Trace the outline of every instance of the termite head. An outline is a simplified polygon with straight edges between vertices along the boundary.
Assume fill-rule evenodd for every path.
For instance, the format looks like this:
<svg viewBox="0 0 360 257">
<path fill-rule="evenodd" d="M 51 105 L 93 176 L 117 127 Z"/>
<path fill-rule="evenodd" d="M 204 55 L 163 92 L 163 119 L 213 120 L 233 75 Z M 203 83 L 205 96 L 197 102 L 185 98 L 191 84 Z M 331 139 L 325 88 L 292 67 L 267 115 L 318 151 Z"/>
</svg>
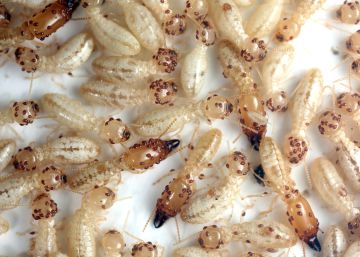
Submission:
<svg viewBox="0 0 360 257">
<path fill-rule="evenodd" d="M 112 190 L 107 187 L 98 187 L 87 193 L 84 197 L 84 203 L 83 203 L 86 208 L 91 211 L 97 211 L 111 208 L 113 205 L 115 201 L 115 194 Z"/>
<path fill-rule="evenodd" d="M 134 245 L 131 251 L 131 256 L 136 257 L 158 257 L 162 256 L 162 251 L 158 249 L 158 247 L 154 244 L 150 242 L 141 242 Z"/>
<path fill-rule="evenodd" d="M 5 5 L 4 5 L 0 3 L 0 27 L 8 27 L 9 24 L 11 19 L 11 15 Z"/>
<path fill-rule="evenodd" d="M 236 151 L 231 154 L 228 157 L 225 165 L 228 170 L 232 173 L 234 174 L 238 174 L 240 176 L 246 176 L 250 170 L 250 165 L 248 161 L 247 160 L 246 156 L 242 153 L 238 151 Z"/>
<path fill-rule="evenodd" d="M 284 153 L 286 157 L 291 164 L 297 164 L 303 161 L 305 158 L 308 152 L 308 146 L 309 144 L 305 137 L 296 133 L 297 134 L 293 134 L 291 133 L 287 135 L 286 135 L 284 143 Z"/>
<path fill-rule="evenodd" d="M 154 103 L 156 104 L 163 105 L 168 104 L 173 102 L 176 97 L 177 93 L 177 85 L 171 80 L 167 80 L 159 79 L 151 82 L 149 86 L 151 97 L 152 98 Z"/>
<path fill-rule="evenodd" d="M 352 72 L 356 77 L 357 78 L 360 80 L 360 58 L 359 58 L 355 60 L 354 60 L 351 65 Z"/>
<path fill-rule="evenodd" d="M 170 73 L 174 71 L 178 63 L 178 59 L 177 61 L 178 56 L 176 51 L 172 49 L 166 48 L 159 48 L 157 52 L 153 57 L 156 63 L 163 72 Z"/>
<path fill-rule="evenodd" d="M 177 14 L 169 14 L 171 15 L 167 15 L 167 19 L 164 21 L 162 25 L 163 25 L 165 33 L 172 36 L 176 36 L 184 33 L 186 29 L 186 17 L 185 15 Z"/>
<path fill-rule="evenodd" d="M 18 65 L 20 65 L 22 70 L 28 73 L 32 73 L 36 71 L 38 67 L 40 59 L 38 53 L 34 50 L 30 48 L 26 47 L 18 47 L 15 52 L 15 59 Z"/>
<path fill-rule="evenodd" d="M 343 112 L 343 113 L 347 113 L 352 114 L 358 112 L 360 108 L 360 94 L 356 93 L 351 94 L 351 93 L 347 92 L 349 93 L 344 93 L 340 94 L 337 98 L 336 103 L 337 108 Z"/>
<path fill-rule="evenodd" d="M 335 134 L 340 130 L 342 126 L 341 121 L 342 121 L 341 114 L 336 113 L 332 111 L 326 111 L 320 116 L 319 123 L 318 127 L 319 131 L 322 135 L 331 136 Z"/>
<path fill-rule="evenodd" d="M 259 62 L 263 60 L 266 56 L 267 52 L 267 48 L 265 43 L 263 40 L 259 40 L 255 37 L 256 38 L 248 38 L 241 47 L 240 56 L 247 62 L 253 63 L 254 62 Z"/>
<path fill-rule="evenodd" d="M 360 231 L 360 215 L 359 213 L 353 218 L 348 223 L 348 229 L 351 234 L 355 235 L 359 235 Z"/>
<path fill-rule="evenodd" d="M 32 101 L 24 101 L 22 102 L 14 102 L 11 108 L 12 113 L 14 121 L 15 121 L 21 126 L 23 126 L 31 124 L 36 118 L 39 111 L 40 111 L 39 106 L 36 102 Z"/>
<path fill-rule="evenodd" d="M 205 115 L 208 119 L 224 119 L 228 117 L 233 111 L 233 104 L 225 97 L 214 94 L 215 95 L 208 96 L 206 100 L 203 101 L 202 105 L 202 109 Z"/>
<path fill-rule="evenodd" d="M 192 18 L 199 22 L 200 22 L 207 16 L 208 12 L 208 5 L 207 1 L 189 0 L 186 1 L 186 6 L 185 13 Z"/>
<path fill-rule="evenodd" d="M 102 245 L 106 256 L 120 256 L 123 252 L 126 245 L 123 237 L 121 233 L 115 230 L 109 230 L 109 231 L 105 233 L 102 239 Z"/>
<path fill-rule="evenodd" d="M 277 40 L 281 42 L 286 41 L 290 41 L 297 37 L 299 35 L 301 27 L 297 23 L 290 19 L 284 18 L 278 25 L 278 27 L 276 32 L 276 36 Z"/>
<path fill-rule="evenodd" d="M 219 249 L 224 243 L 224 233 L 223 229 L 220 228 L 215 225 L 211 225 L 213 226 L 205 226 L 199 235 L 198 242 L 201 247 L 208 250 Z"/>
<path fill-rule="evenodd" d="M 22 149 L 19 149 L 18 153 L 13 157 L 13 164 L 15 169 L 23 171 L 32 171 L 36 169 L 37 165 L 37 160 L 32 148 L 29 146 Z"/>
<path fill-rule="evenodd" d="M 32 202 L 32 216 L 34 220 L 47 219 L 54 217 L 57 213 L 58 212 L 58 208 L 56 203 L 51 197 L 48 193 L 40 193 Z"/>
<path fill-rule="evenodd" d="M 360 21 L 360 3 L 357 1 L 353 2 L 349 2 L 345 1 L 336 12 L 337 17 L 341 22 L 349 24 L 358 24 Z"/>
<path fill-rule="evenodd" d="M 59 168 L 52 165 L 47 165 L 40 173 L 40 182 L 42 186 L 45 191 L 50 191 L 58 189 L 63 187 L 67 182 L 67 178 L 62 169 Z"/>
<path fill-rule="evenodd" d="M 99 6 L 105 3 L 105 0 L 84 0 L 80 1 L 82 2 L 82 7 L 85 8 L 95 6 Z"/>
<path fill-rule="evenodd" d="M 128 127 L 123 123 L 121 119 L 117 118 L 117 119 L 111 117 L 106 121 L 104 123 L 101 128 L 100 132 L 100 136 L 112 144 L 119 144 L 125 142 L 130 139 L 131 133 Z"/>
<path fill-rule="evenodd" d="M 266 105 L 269 110 L 273 112 L 285 112 L 288 108 L 288 103 L 289 103 L 287 94 L 283 91 L 275 91 L 271 96 L 266 102 Z"/>
<path fill-rule="evenodd" d="M 349 51 L 355 54 L 360 54 L 360 30 L 358 30 L 350 36 L 346 42 L 346 46 Z"/>
<path fill-rule="evenodd" d="M 215 44 L 216 38 L 217 38 L 215 28 L 213 24 L 209 21 L 207 20 L 203 20 L 202 22 L 197 25 L 196 34 L 196 38 L 198 41 L 206 46 L 210 46 Z"/>
</svg>

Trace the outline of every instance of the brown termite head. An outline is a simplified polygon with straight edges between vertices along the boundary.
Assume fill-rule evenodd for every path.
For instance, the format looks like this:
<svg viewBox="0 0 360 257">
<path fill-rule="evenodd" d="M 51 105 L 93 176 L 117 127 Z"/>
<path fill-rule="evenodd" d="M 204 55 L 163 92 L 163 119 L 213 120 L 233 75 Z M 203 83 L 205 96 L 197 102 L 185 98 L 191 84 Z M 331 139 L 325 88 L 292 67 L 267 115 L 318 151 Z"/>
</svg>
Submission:
<svg viewBox="0 0 360 257">
<path fill-rule="evenodd" d="M 37 161 L 36 157 L 33 150 L 33 149 L 29 146 L 22 149 L 19 149 L 18 153 L 13 157 L 13 163 L 14 167 L 16 170 L 27 171 L 32 171 L 36 169 Z"/>
<path fill-rule="evenodd" d="M 267 52 L 267 48 L 265 42 L 255 37 L 256 38 L 248 38 L 241 47 L 241 50 L 240 54 L 243 59 L 247 62 L 253 63 L 254 62 L 259 62 L 263 60 L 266 56 Z"/>
<path fill-rule="evenodd" d="M 301 135 L 289 133 L 286 137 L 284 144 L 284 154 L 288 160 L 291 164 L 297 164 L 304 160 L 307 154 L 309 149 L 308 148 L 309 144 L 306 138 Z"/>
<path fill-rule="evenodd" d="M 17 64 L 21 66 L 22 71 L 24 71 L 28 73 L 32 73 L 36 71 L 39 65 L 40 58 L 37 52 L 37 51 L 27 47 L 18 47 L 15 52 L 15 59 Z"/>
<path fill-rule="evenodd" d="M 165 33 L 172 36 L 176 36 L 184 33 L 186 29 L 186 16 L 181 14 L 172 14 L 168 16 L 167 17 L 165 21 L 164 21 L 162 25 L 164 28 Z"/>
<path fill-rule="evenodd" d="M 319 123 L 318 127 L 319 131 L 322 135 L 331 136 L 337 133 L 340 128 L 341 130 L 342 125 L 341 123 L 342 119 L 341 114 L 336 113 L 332 111 L 326 111 L 320 116 Z"/>
<path fill-rule="evenodd" d="M 163 72 L 170 73 L 174 71 L 178 63 L 178 56 L 176 51 L 172 49 L 166 48 L 159 48 L 156 54 L 154 56 L 153 54 L 153 59 L 159 67 Z"/>
<path fill-rule="evenodd" d="M 273 92 L 270 98 L 266 101 L 266 105 L 269 110 L 273 112 L 285 112 L 288 108 L 289 100 L 287 94 L 283 91 L 277 91 Z"/>
<path fill-rule="evenodd" d="M 11 15 L 6 7 L 6 6 L 1 3 L 0 4 L 0 27 L 8 27 L 9 24 L 11 19 Z"/>
<path fill-rule="evenodd" d="M 159 79 L 151 82 L 149 86 L 150 92 L 151 97 L 153 102 L 156 104 L 163 105 L 168 104 L 173 102 L 176 97 L 178 91 L 177 86 L 172 80 L 167 80 Z"/>
<path fill-rule="evenodd" d="M 360 54 L 360 30 L 358 30 L 350 36 L 346 42 L 346 48 L 352 53 L 356 54 Z"/>
<path fill-rule="evenodd" d="M 250 170 L 250 164 L 247 160 L 247 158 L 243 153 L 238 151 L 234 151 L 233 153 L 229 155 L 226 161 L 225 167 L 232 173 L 237 174 L 241 176 L 244 176 L 248 174 Z"/>
<path fill-rule="evenodd" d="M 106 187 L 98 187 L 89 192 L 84 196 L 83 203 L 85 207 L 83 208 L 86 208 L 91 211 L 96 211 L 103 210 L 111 208 L 116 200 L 115 197 L 116 199 L 115 193 L 110 189 Z"/>
<path fill-rule="evenodd" d="M 32 216 L 34 220 L 47 219 L 54 217 L 57 213 L 58 212 L 58 208 L 56 202 L 52 199 L 50 195 L 46 193 L 40 193 L 32 202 Z"/>
<path fill-rule="evenodd" d="M 228 117 L 233 111 L 233 104 L 225 97 L 214 94 L 215 95 L 208 96 L 205 101 L 203 101 L 202 105 L 202 109 L 205 115 L 208 119 L 224 119 Z"/>
<path fill-rule="evenodd" d="M 344 113 L 352 114 L 358 112 L 360 109 L 360 94 L 356 93 L 351 93 L 347 92 L 349 93 L 344 93 L 340 94 L 337 98 L 336 103 L 337 108 L 343 112 Z"/>
<path fill-rule="evenodd" d="M 14 121 L 16 122 L 21 126 L 23 126 L 31 124 L 36 118 L 39 111 L 40 111 L 39 106 L 35 101 L 31 101 L 15 102 L 14 102 L 11 108 L 12 113 Z"/>
<path fill-rule="evenodd" d="M 131 134 L 131 133 L 128 127 L 123 123 L 121 119 L 111 117 L 103 123 L 100 132 L 100 136 L 112 144 L 118 144 L 126 142 L 130 138 Z"/>
<path fill-rule="evenodd" d="M 221 248 L 224 244 L 224 237 L 225 237 L 224 233 L 225 233 L 223 229 L 216 226 L 217 225 L 213 225 L 211 226 L 205 226 L 201 232 L 200 233 L 198 238 L 198 242 L 199 244 L 202 248 L 210 250 L 217 249 Z"/>
<path fill-rule="evenodd" d="M 217 38 L 215 28 L 213 24 L 208 20 L 203 20 L 202 22 L 197 25 L 196 34 L 196 38 L 198 41 L 206 46 L 210 46 L 215 44 L 216 38 Z"/>
<path fill-rule="evenodd" d="M 354 74 L 356 78 L 360 80 L 360 58 L 359 58 L 355 60 L 354 60 L 351 65 L 352 73 Z"/>
<path fill-rule="evenodd" d="M 67 178 L 62 169 L 59 168 L 52 165 L 47 165 L 40 173 L 40 182 L 44 190 L 48 192 L 49 191 L 55 190 L 63 187 L 67 182 Z"/>
<path fill-rule="evenodd" d="M 105 0 L 84 0 L 80 1 L 82 2 L 82 7 L 85 8 L 95 6 L 99 6 L 105 3 Z"/>
<path fill-rule="evenodd" d="M 109 230 L 109 231 L 105 233 L 102 239 L 102 244 L 105 254 L 105 256 L 120 256 L 123 252 L 126 245 L 124 239 L 122 235 L 119 231 L 113 230 Z"/>
<path fill-rule="evenodd" d="M 157 246 L 154 244 L 150 242 L 141 242 L 134 245 L 131 251 L 131 256 L 136 257 L 161 257 L 162 255 L 161 250 L 159 250 Z"/>
<path fill-rule="evenodd" d="M 283 20 L 279 22 L 278 27 L 276 33 L 276 37 L 278 41 L 282 42 L 286 41 L 290 41 L 297 37 L 299 35 L 301 28 L 296 22 L 291 19 L 284 18 Z"/>
<path fill-rule="evenodd" d="M 341 22 L 349 24 L 358 24 L 360 21 L 360 3 L 357 1 L 351 2 L 345 1 L 336 12 L 337 17 Z"/>
<path fill-rule="evenodd" d="M 208 4 L 206 0 L 187 0 L 186 3 L 186 8 L 184 12 L 189 16 L 199 22 L 201 21 L 207 16 L 209 7 L 208 8 Z"/>
</svg>

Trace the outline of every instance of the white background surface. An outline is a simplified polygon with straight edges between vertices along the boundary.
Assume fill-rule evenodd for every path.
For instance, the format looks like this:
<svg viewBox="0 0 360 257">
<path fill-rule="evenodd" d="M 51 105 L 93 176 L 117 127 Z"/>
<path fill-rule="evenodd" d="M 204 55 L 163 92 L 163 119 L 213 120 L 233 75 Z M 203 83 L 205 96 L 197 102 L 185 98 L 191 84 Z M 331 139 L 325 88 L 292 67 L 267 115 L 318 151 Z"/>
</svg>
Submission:
<svg viewBox="0 0 360 257">
<path fill-rule="evenodd" d="M 151 241 L 166 247 L 166 256 L 170 256 L 177 241 L 175 219 L 171 219 L 160 229 L 153 228 L 152 223 L 142 232 L 145 223 L 154 208 L 157 199 L 170 178 L 165 179 L 154 187 L 152 183 L 169 170 L 181 167 L 184 163 L 180 154 L 176 154 L 156 167 L 142 175 L 123 174 L 123 183 L 117 189 L 118 198 L 131 197 L 131 199 L 117 202 L 107 213 L 105 222 L 101 224 L 101 231 L 112 229 L 124 230 L 123 225 L 127 215 L 129 213 L 126 230 L 145 241 Z M 291 76 L 283 85 L 290 95 L 297 83 L 307 70 L 313 67 L 318 67 L 324 72 L 325 84 L 331 86 L 333 81 L 347 76 L 350 62 L 343 63 L 338 69 L 332 71 L 332 68 L 339 64 L 345 53 L 345 39 L 353 32 L 357 30 L 356 26 L 342 25 L 335 21 L 335 7 L 344 1 L 328 0 L 326 5 L 309 20 L 302 29 L 301 35 L 291 43 L 296 47 L 296 60 Z M 25 254 L 29 247 L 29 236 L 17 236 L 17 232 L 32 231 L 32 222 L 27 197 L 21 207 L 2 213 L 11 223 L 11 230 L 0 237 L 0 255 L 13 256 L 20 256 Z M 73 72 L 73 76 L 36 74 L 30 98 L 38 99 L 43 93 L 54 92 L 64 93 L 73 96 L 78 96 L 78 89 L 91 73 L 90 65 Z M 12 101 L 28 98 L 30 80 L 25 79 L 27 75 L 21 72 L 13 60 L 12 52 L 8 61 L 0 70 L 0 108 L 7 108 Z M 323 232 L 331 225 L 341 222 L 341 217 L 333 212 L 320 200 L 307 182 L 304 164 L 292 169 L 292 175 L 300 190 L 304 191 L 320 222 L 320 227 Z M 224 132 L 222 147 L 215 160 L 226 154 L 229 148 L 244 151 L 251 159 L 254 167 L 258 164 L 257 153 L 251 150 L 245 137 L 242 133 L 240 140 L 232 144 L 233 139 L 239 135 L 240 131 L 236 115 L 232 115 L 229 121 L 216 121 L 211 126 L 222 128 Z M 45 142 L 47 135 L 52 131 L 42 126 L 56 123 L 48 119 L 40 119 L 30 126 L 24 127 L 11 125 L 22 137 L 17 139 L 18 147 L 23 147 L 33 142 L 37 144 Z M 306 160 L 307 167 L 314 158 L 323 155 L 330 157 L 334 150 L 334 145 L 330 143 L 317 132 L 315 119 L 308 134 L 309 142 L 311 143 L 309 156 Z M 60 211 L 56 218 L 59 221 L 67 217 L 80 207 L 81 196 L 66 190 L 51 193 L 58 204 Z M 215 56 L 215 50 L 213 47 L 210 51 L 212 61 L 206 85 L 199 98 L 206 96 L 209 91 L 213 91 L 225 86 L 231 86 L 230 82 L 223 79 L 221 70 Z M 289 112 L 269 115 L 268 135 L 274 136 L 281 145 L 283 136 L 290 128 L 291 118 Z M 266 210 L 273 196 L 258 200 L 250 199 L 235 204 L 231 222 L 238 222 L 244 206 L 254 203 L 255 207 L 247 211 L 244 220 L 252 220 L 260 210 Z M 51 45 L 56 39 L 60 44 L 85 27 L 85 21 L 71 21 L 53 37 L 44 43 Z M 117 115 L 130 124 L 137 114 L 144 111 L 143 107 L 128 109 L 124 111 L 89 107 L 105 115 Z M 241 191 L 243 196 L 266 190 L 256 184 L 252 176 L 249 176 Z M 178 217 L 181 239 L 186 237 L 201 229 L 203 225 L 196 226 L 185 224 Z M 267 218 L 287 222 L 283 203 L 279 200 L 274 208 L 278 210 Z M 189 124 L 181 133 L 182 145 L 188 143 L 192 130 Z M 322 108 L 331 107 L 331 91 L 324 92 Z M 187 42 L 185 49 L 190 50 L 195 40 L 184 40 L 194 32 L 190 29 L 180 42 Z M 0 131 L 0 138 L 14 137 L 9 127 L 2 127 Z M 234 243 L 232 255 L 235 256 L 247 249 L 239 243 Z M 299 242 L 297 246 L 291 249 L 290 256 L 303 256 Z M 129 247 L 136 241 L 125 234 L 125 239 Z M 306 256 L 317 256 L 306 245 Z M 198 245 L 194 237 L 183 245 Z M 335 88 L 339 91 L 349 90 L 338 83 Z M 229 224 L 228 215 L 217 224 Z M 200 134 L 207 130 L 210 126 L 203 123 Z M 214 179 L 207 179 L 201 187 L 213 183 Z M 59 230 L 59 237 L 66 237 L 66 230 Z M 353 80 L 353 88 L 359 89 L 359 81 Z M 67 246 L 61 242 L 60 249 L 64 252 Z M 354 138 L 358 136 L 358 131 L 354 130 L 351 135 Z M 81 17 L 82 13 L 78 11 L 73 17 Z M 333 55 L 332 48 L 339 51 L 338 55 Z M 61 83 L 63 87 L 56 86 L 54 80 Z M 107 153 L 111 153 L 106 145 L 103 150 Z M 217 170 L 210 170 L 205 173 L 217 173 Z M 319 232 L 320 242 L 323 238 L 323 233 Z M 58 130 L 56 136 L 66 131 Z M 183 150 L 182 155 L 187 156 L 187 150 Z M 176 104 L 185 104 L 183 99 Z M 103 158 L 111 158 L 106 153 Z M 127 144 L 131 145 L 137 138 Z M 55 49 L 49 48 L 49 53 Z M 11 173 L 11 167 L 6 171 Z M 124 151 L 121 147 L 118 152 Z"/>
</svg>

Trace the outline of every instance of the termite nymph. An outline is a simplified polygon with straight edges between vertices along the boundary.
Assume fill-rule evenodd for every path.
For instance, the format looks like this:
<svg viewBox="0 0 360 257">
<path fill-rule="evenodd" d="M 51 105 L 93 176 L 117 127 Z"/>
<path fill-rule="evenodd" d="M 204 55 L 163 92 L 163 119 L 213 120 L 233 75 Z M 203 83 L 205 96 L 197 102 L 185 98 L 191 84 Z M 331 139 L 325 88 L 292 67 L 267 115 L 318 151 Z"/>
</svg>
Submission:
<svg viewBox="0 0 360 257">
<path fill-rule="evenodd" d="M 336 12 L 337 17 L 341 22 L 349 24 L 358 24 L 360 21 L 360 3 L 357 1 L 351 1 L 346 0 L 340 7 Z"/>
<path fill-rule="evenodd" d="M 28 101 L 24 101 L 14 102 L 10 108 L 6 109 L 0 111 L 0 125 L 4 125 L 10 123 L 16 122 L 17 123 L 21 126 L 25 126 L 30 124 L 33 123 L 36 118 L 38 113 L 40 110 L 39 106 L 37 102 L 30 100 L 26 100 Z"/>
</svg>

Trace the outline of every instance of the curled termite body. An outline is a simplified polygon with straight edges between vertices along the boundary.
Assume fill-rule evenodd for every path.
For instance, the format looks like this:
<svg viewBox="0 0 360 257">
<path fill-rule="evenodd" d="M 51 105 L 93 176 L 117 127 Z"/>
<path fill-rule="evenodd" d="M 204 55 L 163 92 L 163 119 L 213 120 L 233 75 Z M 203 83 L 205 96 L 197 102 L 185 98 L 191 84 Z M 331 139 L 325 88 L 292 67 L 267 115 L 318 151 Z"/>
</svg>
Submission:
<svg viewBox="0 0 360 257">
<path fill-rule="evenodd" d="M 360 21 L 360 3 L 357 1 L 351 1 L 346 0 L 339 8 L 336 12 L 337 18 L 343 23 L 349 24 L 353 24 L 355 25 L 359 23 Z"/>
<path fill-rule="evenodd" d="M 65 95 L 52 93 L 43 95 L 41 99 L 41 105 L 44 111 L 52 118 L 59 122 L 59 123 L 68 127 L 76 131 L 93 131 L 106 141 L 112 144 L 117 144 L 125 142 L 129 139 L 131 134 L 128 128 L 120 119 L 110 118 L 104 118 L 95 116 L 92 112 L 88 111 L 79 101 L 69 98 Z"/>
<path fill-rule="evenodd" d="M 178 171 L 177 177 L 170 182 L 162 193 L 160 198 L 157 200 L 155 217 L 153 223 L 156 229 L 157 228 L 161 227 L 169 218 L 174 217 L 178 214 L 191 197 L 196 189 L 195 179 L 200 175 L 203 169 L 207 167 L 209 163 L 214 157 L 219 149 L 222 138 L 222 132 L 217 129 L 211 129 L 199 138 L 198 142 L 190 153 L 187 161 L 184 167 Z"/>
<path fill-rule="evenodd" d="M 320 105 L 324 87 L 324 79 L 321 71 L 317 69 L 311 69 L 299 83 L 290 106 L 292 121 L 292 127 L 290 132 L 285 136 L 284 145 L 284 149 L 285 155 L 291 164 L 297 164 L 303 161 L 306 157 L 309 150 L 309 143 L 306 137 L 306 131 L 315 116 Z"/>
<path fill-rule="evenodd" d="M 123 171 L 128 171 L 137 174 L 145 172 L 148 169 L 159 163 L 167 158 L 173 150 L 179 146 L 180 141 L 175 139 L 171 140 L 151 139 L 134 144 L 119 157 L 111 160 L 100 162 L 96 162 L 80 170 L 69 178 L 69 185 L 72 190 L 78 192 L 86 192 L 98 186 L 103 186 L 110 182 L 111 179 Z"/>
<path fill-rule="evenodd" d="M 15 169 L 23 171 L 32 171 L 36 169 L 39 165 L 39 163 L 49 160 L 56 163 L 65 164 L 81 164 L 90 162 L 94 161 L 96 157 L 100 154 L 100 147 L 94 142 L 86 138 L 78 137 L 62 137 L 39 146 L 33 148 L 29 146 L 19 150 L 16 154 L 13 159 L 13 164 Z"/>
<path fill-rule="evenodd" d="M 107 209 L 112 207 L 116 200 L 116 195 L 112 190 L 106 187 L 98 187 L 84 195 L 81 206 L 70 219 L 67 231 L 68 247 L 68 253 L 69 257 L 77 257 L 81 256 L 94 257 L 96 256 L 96 230 L 98 225 L 101 221 Z"/>
<path fill-rule="evenodd" d="M 37 51 L 27 47 L 20 47 L 16 49 L 15 53 L 15 57 L 17 64 L 21 66 L 22 70 L 28 73 L 32 73 L 37 71 L 47 73 L 66 73 L 71 72 L 81 66 L 87 61 L 94 49 L 94 42 L 91 36 L 87 33 L 81 33 L 76 35 L 64 44 L 55 54 L 48 56 L 44 56 L 40 55 Z"/>
<path fill-rule="evenodd" d="M 6 168 L 7 167 L 16 151 L 16 144 L 14 140 L 10 139 L 2 139 L 4 140 L 0 140 L 0 172 Z"/>
<path fill-rule="evenodd" d="M 81 86 L 80 93 L 82 97 L 92 104 L 112 107 L 123 108 L 142 105 L 148 103 L 159 105 L 165 105 L 172 104 L 176 98 L 178 89 L 176 84 L 172 80 L 160 79 L 153 80 L 146 85 L 146 87 L 142 87 L 142 85 L 138 87 L 124 83 L 116 82 L 108 82 L 98 78 L 96 79 L 92 79 Z"/>
<path fill-rule="evenodd" d="M 235 151 L 227 156 L 225 165 L 229 173 L 218 183 L 212 187 L 209 188 L 205 193 L 196 195 L 190 199 L 188 204 L 183 209 L 182 207 L 181 216 L 182 220 L 188 223 L 193 223 L 200 224 L 207 223 L 222 217 L 225 211 L 232 207 L 233 204 L 239 196 L 241 185 L 245 180 L 250 169 L 250 165 L 245 155 L 241 152 Z"/>
<path fill-rule="evenodd" d="M 8 108 L 0 110 L 0 126 L 17 122 L 20 126 L 25 126 L 33 123 L 36 118 L 39 111 L 40 111 L 39 106 L 35 101 L 30 100 L 27 100 L 23 101 L 15 102 Z"/>
<path fill-rule="evenodd" d="M 276 32 L 276 39 L 281 42 L 286 41 L 290 41 L 296 38 L 300 33 L 302 27 L 309 18 L 318 10 L 319 10 L 326 1 L 327 0 L 302 0 L 297 2 L 297 6 L 293 13 L 289 18 L 285 18 L 279 22 Z"/>
<path fill-rule="evenodd" d="M 348 92 L 346 93 L 342 93 L 337 97 L 336 104 L 337 108 L 344 114 L 350 116 L 354 121 L 357 125 L 359 129 L 360 127 L 360 94 L 355 92 L 356 93 L 352 93 Z"/>
<path fill-rule="evenodd" d="M 339 226 L 335 225 L 331 225 L 326 232 L 323 241 L 322 257 L 343 257 L 343 255 L 347 248 L 348 244 L 347 240 L 346 235 L 342 229 Z"/>
</svg>

